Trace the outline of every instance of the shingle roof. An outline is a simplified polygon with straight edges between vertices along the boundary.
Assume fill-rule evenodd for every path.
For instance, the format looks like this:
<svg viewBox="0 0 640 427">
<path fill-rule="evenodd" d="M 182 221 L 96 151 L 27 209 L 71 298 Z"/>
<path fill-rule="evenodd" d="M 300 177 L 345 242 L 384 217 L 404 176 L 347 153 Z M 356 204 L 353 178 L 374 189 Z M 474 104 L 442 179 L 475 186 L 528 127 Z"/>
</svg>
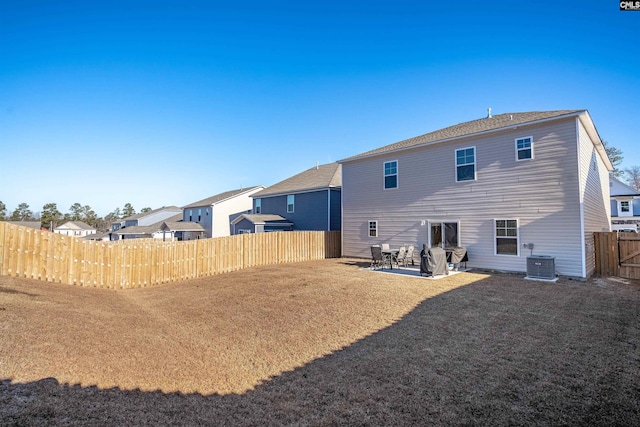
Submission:
<svg viewBox="0 0 640 427">
<path fill-rule="evenodd" d="M 39 230 L 41 227 L 41 222 L 39 221 L 2 221 L 4 222 L 15 225 L 22 226 Z"/>
<path fill-rule="evenodd" d="M 231 223 L 236 224 L 243 219 L 247 220 L 253 224 L 265 224 L 268 222 L 276 222 L 288 224 L 294 224 L 287 219 L 279 215 L 271 214 L 243 214 L 236 217 Z"/>
<path fill-rule="evenodd" d="M 178 210 L 182 209 L 176 206 L 166 206 L 164 207 L 159 208 L 146 212 L 141 212 L 122 219 L 122 221 L 128 221 L 142 218 L 158 212 L 164 210 Z"/>
<path fill-rule="evenodd" d="M 404 140 L 372 150 L 339 161 L 344 162 L 394 151 L 412 148 L 423 145 L 431 144 L 475 134 L 488 132 L 549 119 L 556 119 L 565 116 L 571 116 L 579 114 L 587 110 L 558 110 L 554 111 L 542 111 L 511 113 L 501 114 L 466 122 L 431 132 L 426 134 Z"/>
<path fill-rule="evenodd" d="M 340 163 L 331 163 L 311 168 L 305 171 L 277 183 L 251 196 L 257 198 L 278 194 L 289 194 L 316 189 L 335 187 L 341 187 L 342 183 L 342 169 Z"/>
<path fill-rule="evenodd" d="M 152 234 L 156 232 L 161 229 L 162 224 L 165 222 L 176 222 L 182 219 L 182 214 L 176 214 L 176 215 L 147 226 L 134 226 L 124 227 L 114 233 L 117 234 L 122 235 L 139 234 Z"/>
<path fill-rule="evenodd" d="M 165 230 L 172 231 L 205 231 L 201 224 L 194 222 L 175 222 L 167 221 L 169 222 L 164 222 L 163 227 Z"/>
<path fill-rule="evenodd" d="M 81 221 L 69 221 L 59 226 L 54 228 L 54 230 L 63 229 L 72 229 L 79 230 L 77 229 L 86 230 L 94 230 L 96 229 L 92 227 L 85 223 Z"/>
<path fill-rule="evenodd" d="M 227 191 L 210 197 L 187 205 L 182 208 L 185 208 L 203 206 L 209 206 L 222 201 L 230 198 L 253 190 L 263 186 L 255 186 L 233 190 Z"/>
</svg>

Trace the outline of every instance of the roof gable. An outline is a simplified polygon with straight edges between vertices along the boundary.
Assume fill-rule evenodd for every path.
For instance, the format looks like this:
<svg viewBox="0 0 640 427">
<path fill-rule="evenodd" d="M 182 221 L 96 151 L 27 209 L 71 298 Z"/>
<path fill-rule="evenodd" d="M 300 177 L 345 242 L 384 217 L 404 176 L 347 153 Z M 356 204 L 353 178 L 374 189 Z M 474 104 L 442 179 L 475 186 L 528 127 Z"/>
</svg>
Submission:
<svg viewBox="0 0 640 427">
<path fill-rule="evenodd" d="M 166 206 L 149 211 L 145 212 L 141 212 L 122 219 L 121 221 L 129 221 L 138 219 L 146 217 L 165 210 L 170 211 L 181 211 L 181 208 L 180 208 L 176 206 Z"/>
<path fill-rule="evenodd" d="M 277 183 L 251 196 L 257 198 L 280 194 L 290 194 L 318 189 L 324 189 L 332 187 L 339 188 L 342 184 L 342 168 L 340 163 L 331 163 L 330 164 L 320 165 L 309 169 Z"/>
<path fill-rule="evenodd" d="M 56 230 L 95 230 L 94 228 L 85 223 L 81 221 L 69 221 L 53 229 Z"/>
<path fill-rule="evenodd" d="M 204 206 L 210 206 L 221 202 L 231 198 L 255 191 L 259 189 L 264 188 L 261 184 L 260 186 L 256 186 L 227 191 L 193 203 L 184 206 L 183 209 L 186 208 Z"/>
<path fill-rule="evenodd" d="M 640 192 L 636 191 L 633 187 L 619 180 L 614 177 L 610 177 L 610 197 L 621 196 L 633 196 L 640 195 Z"/>
</svg>

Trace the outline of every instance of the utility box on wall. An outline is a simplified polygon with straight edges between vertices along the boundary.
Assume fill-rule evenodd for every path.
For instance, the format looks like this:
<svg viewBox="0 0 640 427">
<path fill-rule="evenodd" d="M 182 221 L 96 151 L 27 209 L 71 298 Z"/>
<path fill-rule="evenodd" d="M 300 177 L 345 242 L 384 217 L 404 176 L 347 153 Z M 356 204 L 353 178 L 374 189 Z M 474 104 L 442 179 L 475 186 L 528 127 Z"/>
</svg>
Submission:
<svg viewBox="0 0 640 427">
<path fill-rule="evenodd" d="M 555 273 L 555 257 L 544 255 L 537 255 L 533 256 L 527 257 L 527 275 L 526 279 L 534 280 L 553 281 L 557 280 Z"/>
</svg>

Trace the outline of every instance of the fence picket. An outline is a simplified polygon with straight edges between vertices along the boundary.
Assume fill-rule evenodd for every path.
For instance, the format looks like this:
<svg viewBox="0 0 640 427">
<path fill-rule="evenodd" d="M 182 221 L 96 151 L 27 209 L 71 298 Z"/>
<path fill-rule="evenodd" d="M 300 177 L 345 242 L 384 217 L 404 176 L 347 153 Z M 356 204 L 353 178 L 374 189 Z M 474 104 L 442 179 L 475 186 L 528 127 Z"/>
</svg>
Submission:
<svg viewBox="0 0 640 427">
<path fill-rule="evenodd" d="M 95 242 L 0 222 L 0 275 L 14 276 L 75 285 L 122 289 L 149 286 L 230 272 L 252 267 L 287 262 L 295 262 L 336 257 L 341 257 L 340 232 L 281 232 L 248 234 L 184 242 L 162 242 L 151 239 L 137 239 L 124 242 Z"/>
</svg>

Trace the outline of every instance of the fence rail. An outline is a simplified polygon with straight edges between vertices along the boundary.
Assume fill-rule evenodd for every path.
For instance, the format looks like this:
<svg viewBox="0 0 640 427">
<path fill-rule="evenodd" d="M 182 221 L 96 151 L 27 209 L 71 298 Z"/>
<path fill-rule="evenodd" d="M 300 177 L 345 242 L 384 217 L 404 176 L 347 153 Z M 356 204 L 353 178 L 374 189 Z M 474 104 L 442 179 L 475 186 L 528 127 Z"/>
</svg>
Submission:
<svg viewBox="0 0 640 427">
<path fill-rule="evenodd" d="M 202 277 L 263 265 L 341 257 L 341 232 L 303 231 L 248 234 L 183 242 L 164 242 L 148 239 L 132 240 L 126 244 L 116 244 L 109 242 L 91 241 L 0 222 L 0 275 L 20 277 L 75 285 L 121 289 L 141 287 Z"/>
</svg>

